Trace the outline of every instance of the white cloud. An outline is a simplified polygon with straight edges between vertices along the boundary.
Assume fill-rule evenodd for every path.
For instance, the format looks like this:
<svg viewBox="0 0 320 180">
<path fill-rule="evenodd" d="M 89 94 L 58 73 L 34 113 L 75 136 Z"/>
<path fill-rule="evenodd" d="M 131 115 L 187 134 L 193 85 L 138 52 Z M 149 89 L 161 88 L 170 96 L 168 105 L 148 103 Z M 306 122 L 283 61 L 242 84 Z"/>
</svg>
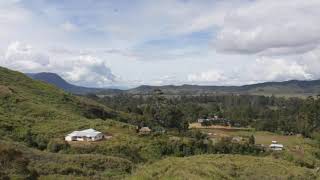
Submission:
<svg viewBox="0 0 320 180">
<path fill-rule="evenodd" d="M 313 64 L 310 63 L 306 64 L 301 63 L 296 59 L 290 59 L 267 57 L 260 57 L 252 62 L 253 63 L 243 65 L 242 67 L 236 68 L 231 71 L 216 70 L 214 69 L 207 71 L 196 73 L 191 74 L 187 76 L 188 81 L 192 83 L 207 85 L 240 85 L 258 83 L 272 81 L 283 81 L 295 79 L 298 80 L 307 80 L 314 79 L 316 75 L 320 74 L 315 70 L 320 68 L 320 62 L 313 61 Z"/>
<path fill-rule="evenodd" d="M 67 79 L 73 82 L 80 83 L 89 86 L 94 86 L 96 85 L 100 87 L 106 86 L 109 83 L 116 81 L 116 76 L 112 74 L 111 70 L 105 65 L 104 61 L 96 57 L 90 56 L 91 55 L 87 55 L 85 56 L 80 56 L 71 60 L 72 61 L 72 65 L 70 68 L 70 70 L 64 73 L 66 78 Z"/>
<path fill-rule="evenodd" d="M 211 71 L 207 71 L 193 74 L 188 75 L 187 79 L 191 82 L 202 83 L 221 83 L 221 81 L 227 80 L 224 74 L 220 71 L 214 70 L 209 70 Z"/>
<path fill-rule="evenodd" d="M 262 57 L 258 59 L 253 64 L 248 67 L 248 72 L 244 73 L 242 73 L 246 76 L 242 78 L 249 80 L 257 82 L 274 81 L 282 81 L 294 79 L 303 80 L 309 80 L 313 78 L 313 76 L 309 71 L 308 66 L 304 65 L 292 60 L 268 58 L 269 57 Z"/>
<path fill-rule="evenodd" d="M 23 43 L 17 41 L 10 44 L 7 49 L 3 58 L 2 62 L 0 64 L 7 67 L 24 72 L 37 72 L 46 71 L 53 72 L 57 73 L 61 75 L 69 81 L 80 85 L 91 86 L 97 86 L 101 87 L 106 86 L 113 82 L 115 82 L 120 79 L 114 75 L 106 64 L 103 60 L 93 55 L 86 55 L 76 54 L 66 55 L 54 54 L 47 52 L 39 52 L 30 45 Z"/>
<path fill-rule="evenodd" d="M 32 71 L 37 71 L 39 68 L 46 69 L 49 64 L 49 57 L 45 55 L 35 51 L 30 45 L 22 43 L 17 41 L 10 44 L 8 47 L 4 57 L 4 63 L 8 66 L 18 70 L 25 71 L 34 72 Z"/>
<path fill-rule="evenodd" d="M 217 37 L 215 44 L 218 50 L 225 52 L 244 53 L 282 54 L 301 53 L 309 51 L 315 48 L 320 42 L 320 22 L 318 18 L 320 15 L 320 1 L 316 0 L 300 1 L 302 0 L 257 0 L 259 1 L 254 1 L 250 4 L 232 10 L 225 18 Z"/>
</svg>

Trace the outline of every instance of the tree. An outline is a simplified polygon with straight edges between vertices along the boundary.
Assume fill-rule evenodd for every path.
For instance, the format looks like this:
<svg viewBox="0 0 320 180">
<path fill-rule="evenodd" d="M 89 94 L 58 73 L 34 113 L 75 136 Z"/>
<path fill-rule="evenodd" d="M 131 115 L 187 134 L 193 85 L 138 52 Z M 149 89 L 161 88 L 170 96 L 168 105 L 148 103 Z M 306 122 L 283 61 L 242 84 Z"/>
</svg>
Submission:
<svg viewBox="0 0 320 180">
<path fill-rule="evenodd" d="M 179 127 L 178 128 L 179 132 L 182 131 L 186 132 L 184 131 L 188 130 L 189 126 L 189 122 L 188 121 L 184 119 L 185 120 L 181 120 L 183 121 L 181 122 Z"/>
<path fill-rule="evenodd" d="M 252 134 L 249 138 L 249 144 L 250 144 L 254 145 L 255 143 L 255 138 Z"/>
</svg>

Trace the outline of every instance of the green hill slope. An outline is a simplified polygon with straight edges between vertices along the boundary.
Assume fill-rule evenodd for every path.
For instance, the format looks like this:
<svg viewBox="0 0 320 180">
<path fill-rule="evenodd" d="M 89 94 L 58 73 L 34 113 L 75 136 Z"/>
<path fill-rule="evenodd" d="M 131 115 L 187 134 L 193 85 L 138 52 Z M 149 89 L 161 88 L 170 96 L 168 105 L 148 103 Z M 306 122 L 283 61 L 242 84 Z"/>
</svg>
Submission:
<svg viewBox="0 0 320 180">
<path fill-rule="evenodd" d="M 76 128 L 85 128 L 91 126 L 88 123 L 97 118 L 104 119 L 112 118 L 113 119 L 125 119 L 129 117 L 129 115 L 119 112 L 114 111 L 91 100 L 80 97 L 74 96 L 59 89 L 49 84 L 33 80 L 21 73 L 13 71 L 0 67 L 0 122 L 1 128 L 0 133 L 5 135 L 22 134 L 28 132 L 18 132 L 21 131 L 31 131 L 27 133 L 40 134 L 44 137 L 55 137 L 63 134 L 67 132 L 72 131 Z"/>
<path fill-rule="evenodd" d="M 295 166 L 292 164 L 285 161 L 277 160 L 269 158 L 262 158 L 249 156 L 231 155 L 202 155 L 198 156 L 194 156 L 182 158 L 167 158 L 150 165 L 146 165 L 136 171 L 133 176 L 128 178 L 129 179 L 141 180 L 156 179 L 182 179 L 186 180 L 199 179 L 246 179 L 244 180 L 253 179 L 251 180 L 260 179 L 316 179 L 317 177 L 313 171 L 305 168 Z"/>
<path fill-rule="evenodd" d="M 134 126 L 116 121 L 120 120 L 124 121 L 132 119 L 131 115 L 115 111 L 96 102 L 82 97 L 74 96 L 46 83 L 33 80 L 21 73 L 13 71 L 0 67 L 0 161 L 0 177 L 9 177 L 15 179 L 22 179 L 39 176 L 44 179 L 50 178 L 55 179 L 70 179 L 81 178 L 88 179 L 92 178 L 103 179 L 120 177 L 130 172 L 134 162 L 132 161 L 142 161 L 142 154 L 136 153 L 136 146 L 142 146 L 141 143 L 147 143 L 151 141 L 146 138 L 139 138 L 135 131 Z M 105 133 L 113 135 L 112 139 L 96 143 L 88 144 L 70 145 L 64 142 L 64 136 L 69 133 L 75 130 L 87 129 L 88 128 L 93 128 Z"/>
</svg>

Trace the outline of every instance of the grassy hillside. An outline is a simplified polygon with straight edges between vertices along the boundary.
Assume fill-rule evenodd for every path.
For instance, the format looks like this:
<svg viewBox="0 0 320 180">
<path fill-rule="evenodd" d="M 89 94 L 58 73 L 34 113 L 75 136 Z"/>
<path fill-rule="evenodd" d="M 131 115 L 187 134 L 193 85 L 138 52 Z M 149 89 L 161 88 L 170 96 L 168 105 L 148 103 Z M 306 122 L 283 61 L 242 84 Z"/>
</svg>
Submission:
<svg viewBox="0 0 320 180">
<path fill-rule="evenodd" d="M 28 175 L 33 176 L 35 171 L 40 177 L 52 176 L 52 179 L 56 179 L 56 177 L 68 179 L 89 177 L 108 178 L 110 177 L 115 178 L 130 172 L 134 163 L 142 162 L 149 158 L 149 154 L 153 152 L 147 149 L 152 142 L 152 137 L 140 137 L 136 134 L 134 126 L 115 120 L 132 120 L 134 116 L 124 113 L 115 111 L 96 102 L 82 97 L 74 96 L 46 83 L 33 80 L 21 73 L 13 71 L 0 67 L 0 148 L 0 152 L 1 156 L 0 161 L 0 176 L 6 177 L 7 176 L 14 178 L 19 174 L 23 177 Z M 93 128 L 113 136 L 111 139 L 95 143 L 83 144 L 66 144 L 63 139 L 65 135 L 75 130 L 87 129 L 88 128 Z"/>
<path fill-rule="evenodd" d="M 28 130 L 33 134 L 40 134 L 44 137 L 58 137 L 68 132 L 78 128 L 88 128 L 95 125 L 91 119 L 123 119 L 121 120 L 129 119 L 130 115 L 123 113 L 114 111 L 91 100 L 85 98 L 74 96 L 59 89 L 49 84 L 33 80 L 21 73 L 12 71 L 4 68 L 0 68 L 0 123 L 3 128 L 1 129 L 0 133 L 7 135 L 23 133 Z"/>
<path fill-rule="evenodd" d="M 253 179 L 317 179 L 316 173 L 311 170 L 304 168 L 295 166 L 292 164 L 285 161 L 277 160 L 269 158 L 260 158 L 248 156 L 230 155 L 202 155 L 198 156 L 195 156 L 183 158 L 168 158 L 157 162 L 153 164 L 144 166 L 137 170 L 132 177 L 127 178 L 130 179 L 135 179 L 137 180 L 148 179 L 196 179 Z"/>
<path fill-rule="evenodd" d="M 31 148 L 29 148 L 19 143 L 8 142 L 0 140 L 0 179 L 2 178 L 9 177 L 13 179 L 34 179 L 38 177 L 41 179 L 73 179 L 77 178 L 82 179 L 87 179 L 90 177 L 100 179 L 105 179 L 109 178 L 116 179 L 123 177 L 123 175 L 130 172 L 133 166 L 132 162 L 126 159 L 112 156 L 107 156 L 96 154 L 74 154 L 52 153 Z"/>
</svg>

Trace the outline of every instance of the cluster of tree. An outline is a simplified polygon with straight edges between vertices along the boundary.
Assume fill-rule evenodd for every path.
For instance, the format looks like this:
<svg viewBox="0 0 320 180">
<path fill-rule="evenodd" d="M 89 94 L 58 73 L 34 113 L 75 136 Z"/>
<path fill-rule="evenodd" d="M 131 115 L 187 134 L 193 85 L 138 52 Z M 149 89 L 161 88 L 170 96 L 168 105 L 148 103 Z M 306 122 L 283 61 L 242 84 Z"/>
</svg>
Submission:
<svg viewBox="0 0 320 180">
<path fill-rule="evenodd" d="M 152 127 L 152 129 L 171 128 L 177 129 L 179 132 L 187 130 L 189 125 L 188 121 L 180 106 L 177 101 L 167 98 L 163 95 L 161 91 L 155 91 L 154 95 L 149 97 L 145 98 L 141 96 L 137 97 L 131 97 L 127 95 L 121 95 L 113 97 L 106 97 L 99 101 L 118 111 L 123 111 L 129 113 L 138 115 L 138 117 L 132 116 L 131 121 L 127 122 L 141 127 L 146 126 Z M 89 97 L 94 98 L 91 94 Z M 97 100 L 97 98 L 94 99 Z"/>
<path fill-rule="evenodd" d="M 310 137 L 312 133 L 320 129 L 320 97 L 309 97 L 305 99 L 299 98 L 289 98 L 270 96 L 272 97 L 247 95 L 220 95 L 210 96 L 206 95 L 194 96 L 171 96 L 163 95 L 161 91 L 157 91 L 152 95 L 134 95 L 123 94 L 115 96 L 100 98 L 101 102 L 114 109 L 123 111 L 139 115 L 143 117 L 140 121 L 136 122 L 151 126 L 160 126 L 168 128 L 177 128 L 183 131 L 187 126 L 187 122 L 195 122 L 199 118 L 204 118 L 211 117 L 215 115 L 229 119 L 235 124 L 240 124 L 243 126 L 250 126 L 260 130 L 265 130 L 274 132 L 293 133 L 300 133 L 305 136 Z"/>
<path fill-rule="evenodd" d="M 255 145 L 253 136 L 248 139 L 248 141 L 242 142 L 234 142 L 231 137 L 222 138 L 222 139 L 215 143 L 211 140 L 204 134 L 198 131 L 190 133 L 189 138 L 177 138 L 170 141 L 164 141 L 159 143 L 161 154 L 163 156 L 168 155 L 172 155 L 181 157 L 200 154 L 241 154 L 260 155 L 265 153 L 266 149 L 260 146 Z"/>
<path fill-rule="evenodd" d="M 230 120 L 224 119 L 218 119 L 216 120 L 205 120 L 202 122 L 201 123 L 202 126 L 208 126 L 215 125 L 230 126 L 239 126 L 241 125 Z"/>
</svg>

